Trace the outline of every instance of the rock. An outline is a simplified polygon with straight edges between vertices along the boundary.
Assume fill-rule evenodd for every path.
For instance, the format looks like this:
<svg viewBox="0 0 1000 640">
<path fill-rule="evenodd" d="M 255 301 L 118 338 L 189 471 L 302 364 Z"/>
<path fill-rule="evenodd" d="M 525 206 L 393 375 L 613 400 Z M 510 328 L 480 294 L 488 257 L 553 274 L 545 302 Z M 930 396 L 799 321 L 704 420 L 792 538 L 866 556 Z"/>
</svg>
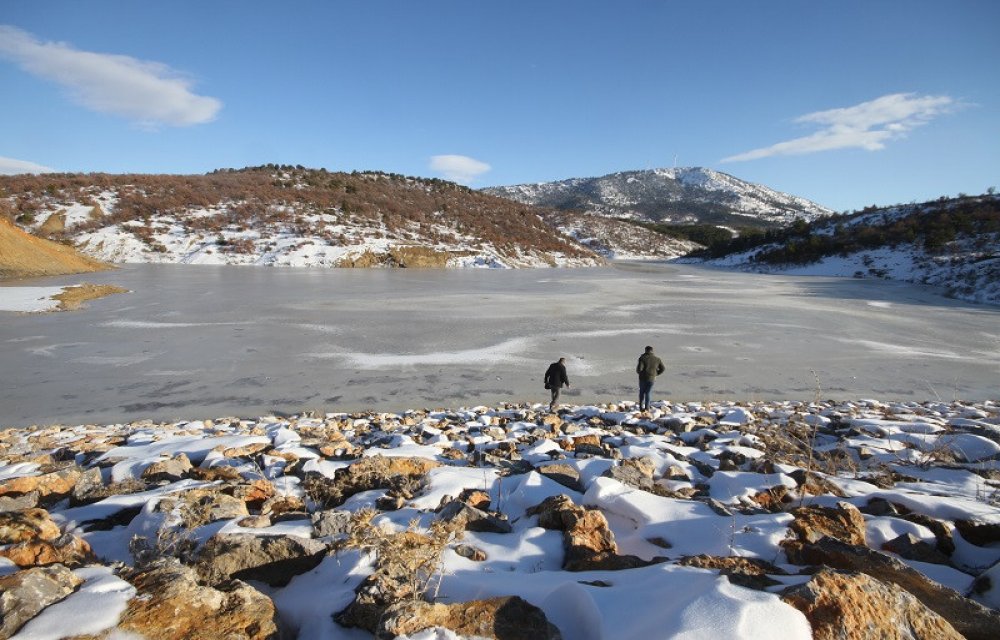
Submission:
<svg viewBox="0 0 1000 640">
<path fill-rule="evenodd" d="M 580 481 L 580 473 L 576 468 L 568 464 L 562 463 L 541 464 L 536 470 L 541 474 L 572 490 L 583 493 L 584 489 Z"/>
<path fill-rule="evenodd" d="M 332 510 L 324 510 L 312 514 L 311 518 L 313 525 L 313 535 L 316 537 L 322 537 L 346 534 L 350 531 L 352 513 L 348 511 Z"/>
<path fill-rule="evenodd" d="M 0 496 L 0 513 L 12 511 L 20 511 L 37 507 L 39 501 L 40 495 L 36 490 L 28 493 L 20 495 Z"/>
<path fill-rule="evenodd" d="M 843 571 L 864 573 L 882 582 L 894 584 L 910 593 L 926 606 L 945 619 L 969 640 L 988 640 L 996 637 L 996 629 L 1000 627 L 1000 612 L 989 609 L 934 581 L 897 559 L 864 546 L 848 544 L 830 537 L 824 537 L 814 544 L 797 540 L 783 542 L 782 546 L 791 563 L 802 565 L 822 565 Z"/>
<path fill-rule="evenodd" d="M 906 520 L 926 527 L 932 531 L 936 538 L 935 548 L 944 555 L 950 557 L 954 552 L 956 548 L 953 537 L 952 530 L 948 525 L 941 521 L 926 515 L 917 513 L 909 513 L 898 516 Z"/>
<path fill-rule="evenodd" d="M 244 502 L 248 510 L 257 511 L 266 515 L 277 512 L 273 507 L 270 511 L 265 511 L 264 507 L 270 501 L 276 497 L 276 492 L 272 483 L 264 478 L 248 483 L 237 484 L 232 490 L 232 495 Z M 304 509 L 304 504 L 300 499 L 296 499 L 295 506 L 284 510 L 297 510 Z"/>
<path fill-rule="evenodd" d="M 406 505 L 406 500 L 401 496 L 393 496 L 387 495 L 376 498 L 375 505 L 377 509 L 384 511 L 396 511 L 402 508 Z"/>
<path fill-rule="evenodd" d="M 284 586 L 295 576 L 315 568 L 326 555 L 326 545 L 319 541 L 290 535 L 274 536 L 260 536 L 248 534 L 214 535 L 202 548 L 194 565 L 200 578 L 209 584 L 218 585 L 232 579 L 261 581 L 271 586 Z"/>
<path fill-rule="evenodd" d="M 674 481 L 691 481 L 691 478 L 685 469 L 677 465 L 672 465 L 666 469 L 662 479 Z"/>
<path fill-rule="evenodd" d="M 84 581 L 64 566 L 57 564 L 51 566 L 30 568 L 5 576 L 0 576 L 0 638 L 10 638 L 20 628 L 48 606 L 63 599 L 74 591 Z"/>
<path fill-rule="evenodd" d="M 434 604 L 421 601 L 403 602 L 387 609 L 375 632 L 377 640 L 389 640 L 401 636 L 415 634 L 423 630 L 437 627 L 447 629 L 462 637 L 472 637 L 493 640 L 562 640 L 558 629 L 547 620 L 543 611 L 517 596 L 507 596 L 454 604 Z"/>
<path fill-rule="evenodd" d="M 81 538 L 70 534 L 65 534 L 53 540 L 42 540 L 38 539 L 4 547 L 0 547 L 0 557 L 5 557 L 20 567 L 30 567 L 57 564 L 62 564 L 74 568 L 93 563 L 97 561 L 89 544 Z"/>
<path fill-rule="evenodd" d="M 617 570 L 647 566 L 660 560 L 646 561 L 632 555 L 618 555 L 617 545 L 612 532 L 603 513 L 598 510 L 589 510 L 575 504 L 565 493 L 547 498 L 541 503 L 527 510 L 527 515 L 538 515 L 540 527 L 563 531 L 564 558 L 563 569 L 570 571 Z"/>
<path fill-rule="evenodd" d="M 63 462 L 40 466 L 38 475 L 13 478 L 0 483 L 0 496 L 7 495 L 15 496 L 38 491 L 40 503 L 50 504 L 70 495 L 83 470 L 71 462 Z"/>
<path fill-rule="evenodd" d="M 189 476 L 198 480 L 209 482 L 223 481 L 224 482 L 238 482 L 242 479 L 239 473 L 235 468 L 227 466 L 215 466 L 217 467 L 205 468 L 197 467 L 192 469 Z"/>
<path fill-rule="evenodd" d="M 804 495 L 822 495 L 827 494 L 839 497 L 846 497 L 845 493 L 836 485 L 817 473 L 809 472 L 803 469 L 798 469 L 789 474 L 789 475 L 797 484 Z"/>
<path fill-rule="evenodd" d="M 251 515 L 238 520 L 237 523 L 240 527 L 249 528 L 266 528 L 272 526 L 273 523 L 270 517 L 265 515 Z"/>
<path fill-rule="evenodd" d="M 611 478 L 628 486 L 662 496 L 668 495 L 668 490 L 654 482 L 653 477 L 655 467 L 651 461 L 646 458 L 631 458 L 622 460 L 621 464 L 609 468 L 601 475 Z"/>
<path fill-rule="evenodd" d="M 464 489 L 459 495 L 458 500 L 474 508 L 486 511 L 490 508 L 491 498 L 487 492 L 475 489 Z"/>
<path fill-rule="evenodd" d="M 185 528 L 192 529 L 213 522 L 221 520 L 240 518 L 250 515 L 245 502 L 239 498 L 223 493 L 221 489 L 216 487 L 207 488 L 191 489 L 180 494 L 179 499 L 181 504 L 180 511 Z M 171 500 L 163 500 L 160 504 L 160 508 L 168 509 L 173 507 Z"/>
<path fill-rule="evenodd" d="M 306 512 L 306 506 L 303 500 L 296 496 L 279 496 L 269 498 L 259 506 L 261 515 L 267 515 L 273 517 L 289 513 L 299 513 Z"/>
<path fill-rule="evenodd" d="M 894 504 L 883 498 L 876 497 L 870 499 L 864 507 L 860 509 L 863 513 L 875 516 L 897 516 L 899 513 Z"/>
<path fill-rule="evenodd" d="M 170 483 L 178 481 L 188 476 L 193 467 L 187 456 L 183 453 L 179 453 L 171 458 L 153 463 L 142 472 L 141 477 L 144 480 L 151 483 Z"/>
<path fill-rule="evenodd" d="M 846 502 L 839 502 L 835 508 L 812 505 L 794 509 L 790 512 L 795 518 L 789 528 L 795 533 L 799 540 L 806 542 L 816 542 L 826 535 L 851 545 L 866 545 L 865 521 L 863 516 L 857 508 Z"/>
<path fill-rule="evenodd" d="M 710 499 L 706 501 L 706 505 L 714 511 L 718 515 L 725 517 L 733 517 L 733 512 L 728 507 L 716 499 Z"/>
<path fill-rule="evenodd" d="M 978 546 L 988 547 L 1000 540 L 1000 523 L 982 523 L 966 520 L 956 520 L 955 525 L 959 532 L 966 541 Z"/>
<path fill-rule="evenodd" d="M 32 508 L 19 511 L 12 511 L 0 513 L 0 545 L 17 543 L 36 540 L 54 540 L 61 535 L 60 529 L 52 519 L 46 510 L 38 508 Z"/>
<path fill-rule="evenodd" d="M 74 486 L 70 496 L 70 502 L 71 506 L 79 506 L 96 502 L 107 497 L 103 480 L 101 469 L 97 467 L 92 467 L 85 470 L 81 475 Z"/>
<path fill-rule="evenodd" d="M 487 555 L 483 550 L 467 544 L 459 544 L 454 547 L 455 553 L 460 556 L 476 562 L 481 562 L 487 560 Z"/>
<path fill-rule="evenodd" d="M 438 512 L 438 518 L 446 522 L 455 522 L 460 521 L 464 523 L 463 528 L 468 531 L 499 533 L 511 533 L 512 525 L 503 517 L 477 509 L 455 499 L 447 504 Z"/>
<path fill-rule="evenodd" d="M 412 499 L 422 487 L 425 476 L 430 469 L 440 466 L 438 462 L 422 458 L 373 456 L 362 458 L 344 469 L 338 469 L 332 479 L 315 472 L 308 473 L 303 483 L 303 487 L 311 499 L 323 508 L 337 507 L 353 494 L 376 489 L 387 489 L 389 495 Z"/>
<path fill-rule="evenodd" d="M 194 569 L 182 565 L 174 559 L 168 557 L 147 569 L 128 576 L 129 581 L 137 588 L 138 593 L 129 602 L 118 623 L 117 630 L 137 634 L 148 640 L 278 640 L 280 636 L 276 613 L 272 600 L 247 584 L 237 581 L 226 591 L 198 585 Z"/>
<path fill-rule="evenodd" d="M 908 532 L 882 545 L 882 549 L 896 554 L 906 559 L 936 564 L 949 565 L 949 558 L 934 547 L 916 537 Z"/>
<path fill-rule="evenodd" d="M 776 485 L 752 497 L 753 501 L 769 512 L 775 513 L 783 511 L 786 504 L 792 500 L 787 487 L 783 485 Z"/>
<path fill-rule="evenodd" d="M 679 560 L 678 565 L 720 570 L 720 575 L 726 576 L 731 583 L 747 588 L 758 590 L 763 590 L 783 583 L 768 577 L 768 574 L 777 575 L 788 575 L 785 571 L 765 561 L 753 558 L 738 557 L 732 556 L 728 557 L 701 555 L 685 557 Z"/>
<path fill-rule="evenodd" d="M 824 569 L 812 577 L 808 583 L 786 590 L 781 599 L 800 610 L 809 620 L 815 640 L 868 639 L 877 640 L 960 640 L 964 637 L 947 621 L 899 586 L 883 583 L 862 573 L 841 573 Z"/>
</svg>

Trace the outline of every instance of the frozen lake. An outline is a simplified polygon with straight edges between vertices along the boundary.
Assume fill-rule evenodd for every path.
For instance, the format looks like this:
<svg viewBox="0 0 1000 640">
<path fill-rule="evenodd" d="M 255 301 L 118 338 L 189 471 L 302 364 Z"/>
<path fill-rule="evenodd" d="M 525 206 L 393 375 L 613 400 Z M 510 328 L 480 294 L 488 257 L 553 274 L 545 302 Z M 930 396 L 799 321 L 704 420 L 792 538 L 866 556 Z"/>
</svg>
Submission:
<svg viewBox="0 0 1000 640">
<path fill-rule="evenodd" d="M 453 407 L 504 402 L 548 401 L 540 380 L 548 363 L 565 355 L 572 387 L 564 392 L 565 402 L 584 403 L 634 399 L 634 362 L 646 344 L 653 345 L 668 367 L 654 389 L 654 399 L 699 400 L 814 399 L 818 379 L 823 399 L 979 399 L 1000 398 L 1000 309 L 947 300 L 937 290 L 894 282 L 731 273 L 681 265 L 627 263 L 599 269 L 490 271 L 480 270 L 328 270 L 160 265 L 129 265 L 113 272 L 18 282 L 38 286 L 87 282 L 118 284 L 134 291 L 92 302 L 84 311 L 31 315 L 0 312 L 0 425 L 249 416 L 305 411 L 399 410 L 411 407 Z"/>
</svg>

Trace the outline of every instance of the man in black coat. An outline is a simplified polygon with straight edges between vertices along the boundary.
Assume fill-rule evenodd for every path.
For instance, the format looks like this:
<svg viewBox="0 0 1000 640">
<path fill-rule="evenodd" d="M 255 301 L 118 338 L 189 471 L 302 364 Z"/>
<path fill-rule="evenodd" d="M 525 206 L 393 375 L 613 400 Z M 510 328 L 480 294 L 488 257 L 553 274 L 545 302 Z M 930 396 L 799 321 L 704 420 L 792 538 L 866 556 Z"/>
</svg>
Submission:
<svg viewBox="0 0 1000 640">
<path fill-rule="evenodd" d="M 564 384 L 568 389 L 570 385 L 565 365 L 565 358 L 560 358 L 557 362 L 551 363 L 545 373 L 544 380 L 545 388 L 551 391 L 550 411 L 555 411 L 561 388 Z"/>
<path fill-rule="evenodd" d="M 642 411 L 648 411 L 650 407 L 650 400 L 651 392 L 655 378 L 664 372 L 665 368 L 662 362 L 653 352 L 653 346 L 646 346 L 645 351 L 639 358 L 637 363 L 636 372 L 639 377 L 639 409 Z"/>
</svg>

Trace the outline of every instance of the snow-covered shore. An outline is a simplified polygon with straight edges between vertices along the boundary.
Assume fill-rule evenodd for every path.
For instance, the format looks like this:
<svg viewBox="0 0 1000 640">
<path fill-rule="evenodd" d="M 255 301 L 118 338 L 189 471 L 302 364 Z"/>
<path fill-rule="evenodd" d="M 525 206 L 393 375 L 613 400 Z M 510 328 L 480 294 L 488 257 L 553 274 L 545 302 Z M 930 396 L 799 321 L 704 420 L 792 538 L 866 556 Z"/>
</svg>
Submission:
<svg viewBox="0 0 1000 640">
<path fill-rule="evenodd" d="M 241 586 L 274 605 L 261 614 L 297 638 L 368 638 L 370 632 L 338 625 L 333 616 L 359 603 L 373 584 L 389 585 L 378 555 L 348 545 L 359 513 L 375 509 L 373 522 L 385 537 L 410 529 L 408 540 L 434 540 L 436 522 L 459 522 L 466 529 L 443 544 L 426 596 L 450 604 L 516 595 L 539 609 L 564 639 L 699 638 L 810 638 L 823 623 L 792 592 L 818 587 L 817 563 L 801 559 L 830 541 L 872 554 L 878 560 L 867 574 L 893 593 L 908 588 L 920 602 L 905 613 L 976 638 L 973 624 L 995 622 L 1000 601 L 1000 402 L 861 402 L 655 403 L 651 413 L 638 413 L 632 403 L 565 407 L 556 415 L 535 404 L 441 410 L 176 422 L 14 428 L 0 432 L 0 515 L 2 581 L 23 577 L 40 556 L 17 552 L 27 544 L 42 544 L 76 576 L 64 596 L 23 623 L 13 638 L 56 638 L 71 633 L 142 632 L 144 616 L 172 597 L 149 586 L 156 571 L 199 571 L 205 589 L 232 596 L 232 587 L 204 577 L 231 570 L 250 584 Z M 224 570 L 218 545 L 250 545 L 262 539 L 308 548 L 308 563 L 287 563 L 277 578 L 244 557 Z M 34 517 L 59 528 L 33 542 L 11 537 L 10 513 L 32 512 Z M 472 637 L 459 623 L 436 617 L 437 623 L 392 637 L 419 639 Z M 204 633 L 235 622 L 202 610 Z M 965 620 L 951 620 L 943 599 L 962 609 Z M 181 557 L 182 566 L 149 561 L 152 555 Z M 857 612 L 836 624 L 860 624 Z"/>
</svg>

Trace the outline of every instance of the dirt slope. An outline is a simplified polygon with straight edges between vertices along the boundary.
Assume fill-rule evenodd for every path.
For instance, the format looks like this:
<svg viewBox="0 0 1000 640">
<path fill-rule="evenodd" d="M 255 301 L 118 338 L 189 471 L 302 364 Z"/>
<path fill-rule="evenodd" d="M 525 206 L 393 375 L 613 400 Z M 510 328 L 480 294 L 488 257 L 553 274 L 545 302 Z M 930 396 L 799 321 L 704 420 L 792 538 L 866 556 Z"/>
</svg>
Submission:
<svg viewBox="0 0 1000 640">
<path fill-rule="evenodd" d="M 109 268 L 107 265 L 84 256 L 69 247 L 33 236 L 21 230 L 8 220 L 0 215 L 0 279 L 13 279 L 38 276 L 59 275 L 97 271 Z"/>
</svg>

